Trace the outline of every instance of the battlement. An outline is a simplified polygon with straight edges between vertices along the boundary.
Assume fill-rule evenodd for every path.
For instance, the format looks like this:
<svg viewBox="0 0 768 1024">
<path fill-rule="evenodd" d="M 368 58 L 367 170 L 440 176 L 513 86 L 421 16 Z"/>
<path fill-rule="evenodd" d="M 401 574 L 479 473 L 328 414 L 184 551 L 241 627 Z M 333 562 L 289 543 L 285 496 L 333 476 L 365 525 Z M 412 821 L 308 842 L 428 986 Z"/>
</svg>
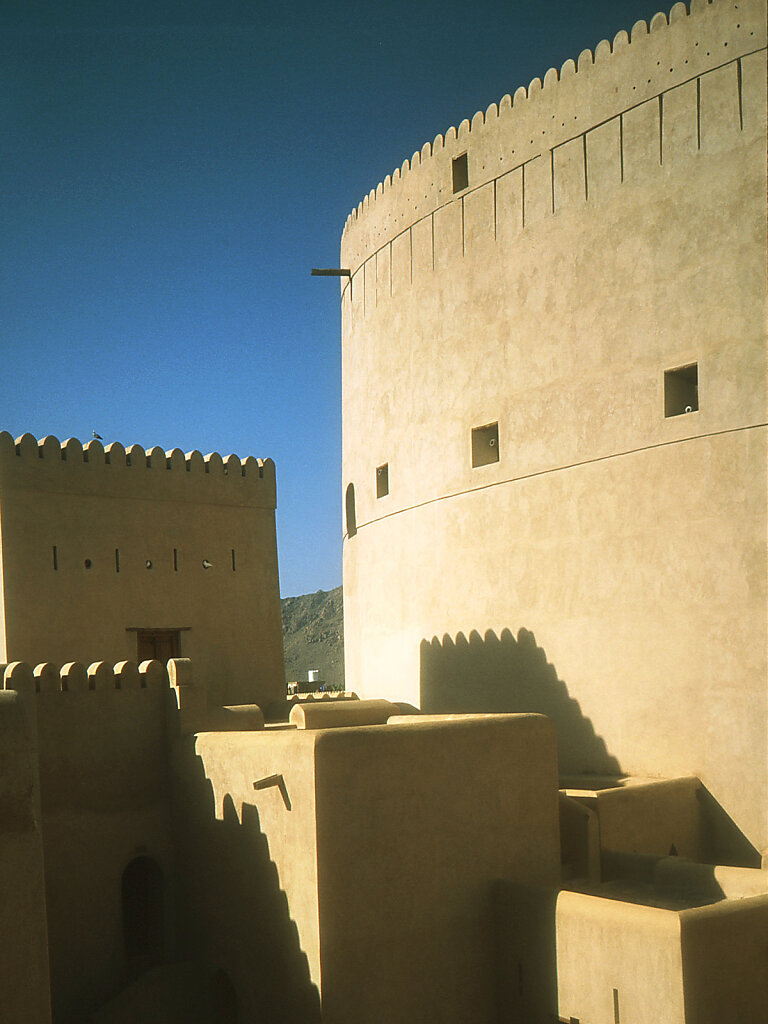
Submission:
<svg viewBox="0 0 768 1024">
<path fill-rule="evenodd" d="M 185 453 L 177 448 L 166 451 L 159 447 L 145 449 L 136 444 L 125 447 L 118 441 L 105 445 L 94 439 L 84 445 L 74 437 L 61 442 L 52 434 L 39 440 L 27 432 L 15 440 L 4 430 L 0 435 L 0 486 L 7 487 L 61 490 L 117 496 L 151 497 L 230 504 L 244 504 L 275 508 L 276 501 L 275 467 L 273 460 L 249 456 L 243 459 L 234 454 L 222 457 L 217 451 L 204 455 L 196 450 Z"/>
<path fill-rule="evenodd" d="M 48 713 L 48 724 L 53 727 L 58 720 L 57 709 L 63 710 L 65 706 L 86 712 L 90 701 L 70 703 L 70 695 L 94 693 L 97 714 L 108 706 L 97 696 L 111 693 L 149 691 L 150 705 L 159 708 L 157 701 L 164 690 L 170 693 L 176 713 L 172 734 L 185 735 L 202 731 L 251 731 L 264 729 L 264 717 L 260 707 L 254 704 L 221 707 L 209 706 L 206 682 L 195 678 L 192 661 L 187 658 L 173 658 L 165 665 L 157 660 L 146 660 L 140 663 L 127 660 L 111 664 L 105 661 L 97 661 L 87 666 L 79 662 L 68 662 L 60 667 L 52 662 L 43 662 L 34 666 L 20 661 L 0 665 L 0 712 L 11 699 L 11 691 L 28 700 L 42 699 L 44 708 Z M 125 724 L 126 707 L 118 699 L 120 721 Z M 108 701 L 115 715 L 118 704 Z M 47 698 L 61 695 L 63 703 Z"/>
<path fill-rule="evenodd" d="M 669 14 L 657 13 L 649 22 L 639 21 L 628 31 L 620 31 L 611 42 L 604 40 L 579 55 L 515 91 L 426 144 L 367 195 L 348 216 L 342 238 L 342 264 L 355 272 L 366 259 L 397 239 L 412 226 L 452 203 L 463 203 L 463 197 L 537 161 L 531 172 L 554 175 L 555 152 L 605 125 L 609 121 L 734 62 L 741 89 L 741 59 L 765 47 L 765 5 L 759 0 L 693 0 L 689 8 L 684 2 L 675 3 Z M 462 190 L 452 178 L 452 161 L 467 154 L 468 181 Z M 744 105 L 740 99 L 740 118 L 744 119 Z"/>
<path fill-rule="evenodd" d="M 43 662 L 33 667 L 25 662 L 13 662 L 6 665 L 0 664 L 4 690 L 12 690 L 25 694 L 44 694 L 120 690 L 160 689 L 169 685 L 168 671 L 160 661 L 148 660 L 139 664 L 129 661 L 122 661 L 112 665 L 104 661 L 98 661 L 86 666 L 79 662 L 68 662 L 60 667 L 51 662 Z"/>
</svg>

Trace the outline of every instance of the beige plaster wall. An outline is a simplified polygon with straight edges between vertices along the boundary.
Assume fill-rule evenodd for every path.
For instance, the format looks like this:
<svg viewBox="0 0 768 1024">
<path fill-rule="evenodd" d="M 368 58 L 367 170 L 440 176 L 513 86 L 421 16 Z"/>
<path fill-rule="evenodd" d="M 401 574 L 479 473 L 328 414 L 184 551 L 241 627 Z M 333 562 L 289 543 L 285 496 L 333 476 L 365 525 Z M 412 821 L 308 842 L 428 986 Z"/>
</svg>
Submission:
<svg viewBox="0 0 768 1024">
<path fill-rule="evenodd" d="M 768 895 L 724 901 L 707 906 L 678 909 L 645 906 L 586 894 L 562 891 L 557 897 L 556 928 L 559 1015 L 598 1022 L 624 1020 L 647 1024 L 718 1024 L 723 1021 L 756 1021 L 765 1019 L 768 1008 L 768 994 L 765 984 L 764 954 L 768 923 Z M 618 1017 L 614 1013 L 618 998 Z"/>
<path fill-rule="evenodd" d="M 768 847 L 768 793 L 766 789 L 766 454 L 765 3 L 717 0 L 658 16 L 573 61 L 428 145 L 365 200 L 346 223 L 341 258 L 353 275 L 342 291 L 344 485 L 355 486 L 356 533 L 344 539 L 346 673 L 352 688 L 363 695 L 425 703 L 434 711 L 545 711 L 559 719 L 562 769 L 698 776 L 756 848 Z M 664 417 L 664 370 L 698 362 L 699 411 Z M 498 421 L 499 462 L 471 468 L 470 429 Z M 451 193 L 451 159 L 467 151 L 470 189 L 456 196 Z M 376 498 L 376 467 L 388 462 L 389 495 Z M 521 656 L 520 641 L 538 648 L 533 659 Z"/>
<path fill-rule="evenodd" d="M 178 866 L 187 912 L 185 935 L 187 954 L 204 958 L 212 970 L 225 970 L 238 993 L 240 1013 L 305 1024 L 319 1020 L 320 951 L 315 813 L 315 733 L 284 727 L 251 732 L 201 733 L 177 745 L 174 757 L 174 782 L 178 800 L 177 841 L 184 854 Z M 265 789 L 254 790 L 254 781 L 271 780 Z"/>
<path fill-rule="evenodd" d="M 622 902 L 579 893 L 562 891 L 557 898 L 556 923 L 558 1005 L 561 1018 L 596 1022 L 630 1021 L 634 1024 L 689 1024 L 684 1001 L 680 918 L 674 911 Z M 615 1015 L 614 992 L 618 993 L 618 1019 Z"/>
<path fill-rule="evenodd" d="M 500 1022 L 507 1024 L 550 1024 L 557 1019 L 557 958 L 555 921 L 558 893 L 555 888 L 505 882 L 500 882 L 494 887 L 495 949 L 494 955 Z"/>
<path fill-rule="evenodd" d="M 105 448 L 95 440 L 82 449 L 77 441 L 40 440 L 25 434 L 16 444 L 5 432 L 0 435 L 0 511 L 5 661 L 53 662 L 137 659 L 136 629 L 180 629 L 182 656 L 194 658 L 199 677 L 206 680 L 212 704 L 267 703 L 284 696 L 282 643 L 275 528 L 275 479 L 273 462 L 199 455 L 130 448 L 128 455 L 119 443 Z M 204 570 L 203 559 L 213 564 Z"/>
<path fill-rule="evenodd" d="M 322 729 L 269 728 L 255 733 L 201 733 L 176 749 L 174 775 L 180 800 L 179 845 L 185 852 L 180 867 L 190 915 L 186 932 L 191 952 L 230 974 L 243 1012 L 304 1024 L 322 1018 L 324 1024 L 356 1024 L 361 1020 L 412 1021 L 416 1016 L 444 1021 L 495 1021 L 493 883 L 499 877 L 526 884 L 555 885 L 559 876 L 558 800 L 554 733 L 550 722 L 539 716 L 497 716 L 449 721 Z"/>
<path fill-rule="evenodd" d="M 768 989 L 765 971 L 765 951 L 768 944 L 768 894 L 750 898 L 726 901 L 707 907 L 691 909 L 680 913 L 683 949 L 683 973 L 685 988 L 686 1021 L 690 1024 L 719 1024 L 723 1021 L 758 1021 L 768 1018 Z"/>
<path fill-rule="evenodd" d="M 547 720 L 538 716 L 500 716 L 405 724 L 329 730 L 319 735 L 316 752 L 317 848 L 323 1021 L 329 1024 L 353 1024 L 364 1019 L 402 1024 L 416 1020 L 489 1023 L 497 1020 L 492 885 L 497 879 L 553 886 L 559 877 L 558 805 L 554 730 Z"/>
<path fill-rule="evenodd" d="M 601 847 L 604 853 L 642 854 L 663 857 L 669 856 L 673 848 L 678 856 L 701 861 L 705 852 L 702 834 L 701 785 L 698 779 L 690 777 L 681 779 L 627 786 L 596 793 L 595 802 L 598 815 Z"/>
<path fill-rule="evenodd" d="M 51 1017 L 45 895 L 43 876 L 43 852 L 39 803 L 40 799 L 33 720 L 34 706 L 22 708 L 22 699 L 16 691 L 0 691 L 0 929 L 5 938 L 3 955 L 0 959 L 0 1016 L 5 1024 L 49 1024 Z"/>
<path fill-rule="evenodd" d="M 657 906 L 643 905 L 649 890 L 632 891 L 626 884 L 621 897 L 517 885 L 501 884 L 496 893 L 501 1019 L 529 1024 L 546 1024 L 553 1019 L 589 1021 L 600 1024 L 629 1021 L 641 1024 L 706 1024 L 725 1021 L 757 1021 L 765 1019 L 768 1008 L 764 966 L 765 932 L 768 922 L 768 896 L 719 901 L 707 906 L 690 906 L 678 895 L 667 902 L 656 893 Z"/>
<path fill-rule="evenodd" d="M 165 956 L 174 956 L 173 906 L 174 902 L 171 812 L 166 749 L 166 709 L 170 695 L 162 673 L 148 672 L 141 676 L 134 665 L 117 677 L 106 664 L 91 680 L 95 688 L 89 690 L 84 668 L 68 675 L 66 692 L 53 665 L 33 676 L 29 666 L 17 664 L 6 668 L 4 685 L 21 688 L 36 717 L 42 832 L 45 867 L 44 886 L 50 961 L 50 981 L 54 1020 L 66 1020 L 92 1010 L 125 986 L 132 977 L 124 946 L 121 889 L 123 871 L 136 855 L 152 857 L 164 873 Z"/>
</svg>

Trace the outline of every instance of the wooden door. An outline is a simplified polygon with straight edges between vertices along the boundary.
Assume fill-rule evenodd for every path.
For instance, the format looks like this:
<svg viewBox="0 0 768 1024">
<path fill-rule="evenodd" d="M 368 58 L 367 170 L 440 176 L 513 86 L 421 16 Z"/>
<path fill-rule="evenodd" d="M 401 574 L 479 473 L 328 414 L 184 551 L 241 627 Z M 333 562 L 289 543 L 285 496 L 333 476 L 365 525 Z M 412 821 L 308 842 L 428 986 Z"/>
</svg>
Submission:
<svg viewBox="0 0 768 1024">
<path fill-rule="evenodd" d="M 171 658 L 181 657 L 180 630 L 138 630 L 137 635 L 137 658 L 138 662 L 155 659 L 165 664 Z"/>
</svg>

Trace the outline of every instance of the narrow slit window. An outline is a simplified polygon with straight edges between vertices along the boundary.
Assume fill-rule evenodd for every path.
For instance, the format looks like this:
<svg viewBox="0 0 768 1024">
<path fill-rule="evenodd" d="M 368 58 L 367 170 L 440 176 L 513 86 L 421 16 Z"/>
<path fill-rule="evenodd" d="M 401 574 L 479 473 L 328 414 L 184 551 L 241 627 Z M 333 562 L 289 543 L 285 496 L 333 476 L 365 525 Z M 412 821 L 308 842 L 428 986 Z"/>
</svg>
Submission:
<svg viewBox="0 0 768 1024">
<path fill-rule="evenodd" d="M 498 422 L 488 424 L 472 429 L 471 442 L 472 467 L 474 468 L 498 462 L 499 458 L 499 445 Z"/>
<path fill-rule="evenodd" d="M 348 538 L 354 537 L 357 531 L 356 520 L 356 505 L 354 484 L 350 483 L 346 489 L 345 500 L 345 507 L 346 529 Z"/>
<path fill-rule="evenodd" d="M 178 549 L 174 548 L 173 551 L 173 567 L 174 571 L 178 572 L 179 567 L 178 554 Z"/>
<path fill-rule="evenodd" d="M 672 417 L 698 411 L 699 407 L 698 392 L 698 367 L 697 362 L 665 371 L 664 376 L 664 414 L 666 418 Z"/>
<path fill-rule="evenodd" d="M 116 573 L 120 573 L 120 559 L 119 550 L 117 547 L 115 550 L 115 569 Z"/>
<path fill-rule="evenodd" d="M 377 498 L 381 498 L 389 494 L 388 463 L 386 463 L 376 468 L 376 492 Z"/>
<path fill-rule="evenodd" d="M 52 549 L 53 568 L 56 572 L 58 569 L 58 553 L 57 546 L 54 545 Z"/>
<path fill-rule="evenodd" d="M 620 1020 L 619 997 L 619 993 L 618 989 L 614 988 L 613 991 L 614 1019 L 614 1024 L 621 1024 Z"/>
<path fill-rule="evenodd" d="M 236 556 L 235 549 L 231 549 L 231 555 L 232 571 L 235 572 L 236 570 Z"/>
<path fill-rule="evenodd" d="M 468 165 L 467 152 L 452 160 L 452 189 L 454 194 L 464 190 L 468 187 Z"/>
</svg>

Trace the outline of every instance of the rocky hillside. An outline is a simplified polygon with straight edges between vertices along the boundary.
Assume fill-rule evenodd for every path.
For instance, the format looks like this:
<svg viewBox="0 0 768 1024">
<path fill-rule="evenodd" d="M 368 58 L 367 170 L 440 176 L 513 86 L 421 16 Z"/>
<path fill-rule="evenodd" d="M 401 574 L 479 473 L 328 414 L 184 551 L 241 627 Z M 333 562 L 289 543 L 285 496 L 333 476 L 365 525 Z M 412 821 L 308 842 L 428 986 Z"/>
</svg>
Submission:
<svg viewBox="0 0 768 1024">
<path fill-rule="evenodd" d="M 327 592 L 321 591 L 311 594 L 281 599 L 286 682 L 296 681 L 306 685 L 308 669 L 319 669 L 319 677 L 329 689 L 344 689 L 343 616 L 342 587 Z"/>
</svg>

